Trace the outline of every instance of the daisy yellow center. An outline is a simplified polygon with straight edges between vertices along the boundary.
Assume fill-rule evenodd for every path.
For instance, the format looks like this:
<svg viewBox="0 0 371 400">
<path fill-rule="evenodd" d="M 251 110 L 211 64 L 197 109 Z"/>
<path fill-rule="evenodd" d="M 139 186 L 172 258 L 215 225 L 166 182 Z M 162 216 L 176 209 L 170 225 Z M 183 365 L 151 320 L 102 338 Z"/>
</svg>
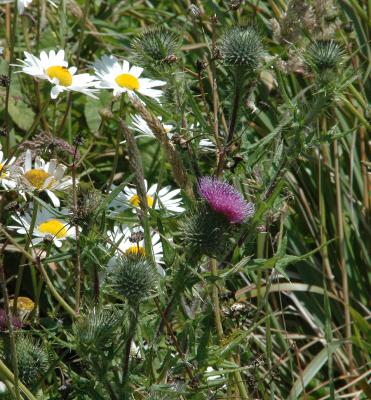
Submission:
<svg viewBox="0 0 371 400">
<path fill-rule="evenodd" d="M 145 256 L 145 249 L 142 247 L 138 245 L 132 245 L 134 246 L 130 246 L 125 252 L 125 254 L 130 255 L 138 255 Z"/>
<path fill-rule="evenodd" d="M 39 232 L 52 235 L 53 236 L 57 238 L 62 238 L 66 237 L 67 233 L 67 229 L 65 224 L 55 219 L 51 219 L 40 224 L 38 228 Z"/>
<path fill-rule="evenodd" d="M 17 308 L 22 311 L 29 312 L 33 310 L 34 308 L 34 302 L 30 299 L 27 297 L 18 297 L 17 300 Z M 13 299 L 9 301 L 10 308 L 14 306 L 14 299 Z"/>
<path fill-rule="evenodd" d="M 140 199 L 138 195 L 136 194 L 132 196 L 129 201 L 135 207 L 139 207 L 140 203 Z M 154 204 L 154 200 L 151 196 L 147 195 L 147 202 L 149 207 L 152 208 L 153 204 Z"/>
<path fill-rule="evenodd" d="M 6 177 L 6 174 L 4 166 L 1 162 L 0 164 L 0 179 Z"/>
<path fill-rule="evenodd" d="M 46 72 L 50 79 L 57 78 L 59 82 L 59 85 L 67 87 L 72 85 L 72 76 L 68 69 L 64 67 L 60 66 L 52 66 L 48 68 L 47 67 Z"/>
<path fill-rule="evenodd" d="M 116 83 L 121 87 L 130 90 L 138 90 L 139 88 L 139 80 L 134 76 L 130 74 L 125 73 L 118 75 L 115 79 Z"/>
<path fill-rule="evenodd" d="M 47 172 L 41 169 L 31 169 L 24 174 L 24 178 L 28 179 L 27 180 L 34 188 L 39 189 L 43 188 L 45 182 L 50 176 Z M 48 189 L 55 181 L 53 178 L 48 186 Z"/>
</svg>

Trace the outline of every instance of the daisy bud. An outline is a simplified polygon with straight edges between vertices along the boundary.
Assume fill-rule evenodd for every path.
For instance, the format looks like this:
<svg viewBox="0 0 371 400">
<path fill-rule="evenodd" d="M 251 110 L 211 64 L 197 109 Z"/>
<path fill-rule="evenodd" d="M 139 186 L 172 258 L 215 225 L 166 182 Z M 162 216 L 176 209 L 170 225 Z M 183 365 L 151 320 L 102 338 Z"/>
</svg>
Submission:
<svg viewBox="0 0 371 400">
<path fill-rule="evenodd" d="M 135 306 L 152 294 L 153 294 L 157 286 L 158 275 L 152 263 L 145 257 L 139 254 L 128 254 L 123 256 L 115 257 L 109 277 L 109 281 L 113 289 L 126 298 L 131 306 Z"/>
<path fill-rule="evenodd" d="M 244 28 L 240 27 L 234 27 L 225 33 L 221 44 L 220 49 L 225 65 L 230 66 L 238 66 L 243 67 L 250 72 L 254 72 L 261 64 L 263 53 L 263 46 L 261 38 L 257 31 L 252 27 L 248 27 Z"/>
<path fill-rule="evenodd" d="M 25 336 L 21 336 L 17 338 L 16 347 L 16 353 L 18 362 L 19 376 L 20 380 L 26 385 L 31 386 L 35 384 L 48 370 L 50 366 L 50 355 L 43 345 L 39 342 L 35 341 L 32 337 Z M 5 359 L 8 365 L 11 365 L 11 357 L 10 346 L 5 346 Z"/>
<path fill-rule="evenodd" d="M 312 43 L 308 48 L 306 52 L 306 60 L 307 64 L 311 66 L 314 71 L 321 74 L 327 71 L 332 70 L 336 70 L 341 63 L 344 57 L 344 53 L 342 48 L 339 44 L 332 40 L 319 40 L 319 41 Z"/>
<path fill-rule="evenodd" d="M 154 28 L 156 29 L 149 29 L 143 33 L 140 37 L 135 40 L 133 46 L 136 53 L 136 61 L 145 65 L 153 66 L 156 65 L 170 65 L 178 60 L 176 54 L 180 46 L 180 41 L 177 35 L 164 29 Z"/>
</svg>

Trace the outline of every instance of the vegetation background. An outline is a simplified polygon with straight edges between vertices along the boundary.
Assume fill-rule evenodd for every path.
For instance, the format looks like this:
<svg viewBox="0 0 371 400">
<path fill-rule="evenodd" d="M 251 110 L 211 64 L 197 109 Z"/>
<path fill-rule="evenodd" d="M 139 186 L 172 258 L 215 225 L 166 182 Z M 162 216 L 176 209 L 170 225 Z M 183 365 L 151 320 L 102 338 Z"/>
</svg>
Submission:
<svg viewBox="0 0 371 400">
<path fill-rule="evenodd" d="M 98 101 L 82 95 L 61 95 L 55 102 L 49 99 L 49 87 L 11 69 L 10 87 L 0 87 L 0 118 L 3 122 L 1 144 L 6 155 L 20 155 L 25 148 L 39 145 L 45 158 L 56 155 L 67 164 L 72 163 L 72 155 L 57 146 L 61 138 L 73 148 L 80 134 L 85 139 L 77 147 L 83 159 L 76 169 L 83 193 L 94 193 L 97 204 L 90 208 L 77 251 L 75 243 L 52 251 L 42 262 L 55 290 L 61 294 L 71 313 L 56 299 L 49 285 L 43 286 L 37 315 L 26 316 L 21 333 L 4 330 L 0 378 L 8 387 L 7 397 L 35 399 L 170 399 L 174 398 L 211 399 L 310 399 L 371 398 L 369 301 L 370 295 L 370 144 L 370 57 L 371 3 L 365 0 L 266 0 L 262 1 L 116 0 L 58 1 L 55 6 L 44 0 L 34 1 L 22 16 L 16 16 L 14 3 L 0 4 L 0 46 L 5 48 L 0 63 L 3 81 L 9 75 L 8 64 L 22 58 L 24 49 L 36 55 L 43 49 L 65 49 L 68 59 L 83 72 L 91 70 L 90 63 L 104 54 L 113 54 L 144 67 L 147 76 L 168 82 L 162 104 L 144 98 L 147 110 L 173 126 L 179 140 L 173 146 L 188 173 L 182 192 L 187 210 L 193 208 L 196 176 L 217 174 L 232 183 L 256 204 L 256 214 L 244 227 L 229 257 L 217 260 L 203 256 L 193 264 L 187 261 L 179 221 L 184 219 L 150 210 L 149 223 L 162 233 L 166 275 L 161 281 L 157 294 L 142 302 L 138 312 L 109 289 L 94 291 L 94 273 L 105 270 L 107 262 L 107 232 L 115 221 L 132 222 L 136 217 L 128 213 L 113 220 L 106 214 L 111 196 L 104 186 L 110 181 L 122 188 L 133 179 L 132 154 L 119 122 L 118 115 L 130 126 L 131 116 L 141 108 L 128 100 L 112 102 L 112 93 L 100 92 Z M 262 38 L 264 50 L 260 67 L 247 79 L 229 68 L 219 56 L 226 32 L 236 26 L 253 26 Z M 179 186 L 166 146 L 158 140 L 144 138 L 136 140 L 146 179 L 153 184 Z M 14 297 L 16 277 L 26 240 L 11 233 L 14 243 L 2 246 L 2 293 Z M 311 44 L 333 39 L 343 50 L 341 61 L 327 68 L 306 56 Z M 151 36 L 140 39 L 147 28 L 162 28 L 164 37 L 171 37 L 173 53 L 165 46 L 157 61 L 151 51 Z M 1 191 L 0 204 L 2 241 L 6 244 L 6 227 L 11 221 L 10 202 L 21 199 L 13 192 Z M 82 295 L 76 310 L 75 272 L 76 255 L 81 249 Z M 227 143 L 237 90 L 241 89 L 233 141 Z M 212 152 L 203 152 L 198 143 L 199 137 L 222 143 Z M 34 299 L 28 268 L 22 281 L 21 294 Z M 21 383 L 15 373 L 14 356 L 6 357 L 14 338 Z M 130 365 L 122 367 L 133 338 L 139 350 L 130 356 Z M 50 132 L 53 139 L 43 142 L 39 132 Z M 216 166 L 225 150 L 221 172 Z M 69 196 L 65 193 L 64 202 L 68 206 Z"/>
</svg>

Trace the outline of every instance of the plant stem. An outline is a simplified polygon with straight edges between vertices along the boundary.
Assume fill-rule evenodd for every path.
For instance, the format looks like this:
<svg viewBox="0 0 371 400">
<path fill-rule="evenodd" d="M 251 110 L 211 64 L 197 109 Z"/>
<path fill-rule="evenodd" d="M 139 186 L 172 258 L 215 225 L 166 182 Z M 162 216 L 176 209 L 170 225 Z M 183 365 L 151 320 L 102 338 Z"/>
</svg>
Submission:
<svg viewBox="0 0 371 400">
<path fill-rule="evenodd" d="M 6 318 L 6 322 L 9 333 L 10 346 L 11 354 L 12 365 L 14 373 L 14 387 L 16 398 L 18 400 L 20 400 L 19 379 L 18 362 L 17 358 L 16 347 L 12 319 L 12 314 L 10 310 L 9 303 L 8 291 L 7 290 L 5 274 L 3 261 L 4 259 L 4 251 L 7 243 L 6 240 L 1 249 L 0 258 L 0 282 L 2 290 L 4 302 L 4 306 Z"/>
<path fill-rule="evenodd" d="M 26 258 L 24 253 L 23 253 L 20 260 L 19 269 L 17 277 L 15 292 L 14 298 L 13 313 L 17 315 L 17 300 L 19 295 L 23 277 L 25 266 Z M 38 210 L 39 204 L 35 199 L 33 202 L 33 208 L 31 220 L 29 230 L 26 234 L 26 240 L 24 249 L 27 254 L 30 247 L 32 239 L 33 232 L 35 227 Z M 37 284 L 35 288 L 36 279 L 34 267 L 31 267 L 32 280 L 34 287 L 34 294 L 36 297 L 37 291 Z"/>
<path fill-rule="evenodd" d="M 343 212 L 341 195 L 342 197 L 341 189 L 339 160 L 338 143 L 335 139 L 334 144 L 335 174 L 336 198 L 337 224 L 338 236 L 339 264 L 342 276 L 342 283 L 344 306 L 345 330 L 346 343 L 345 344 L 346 351 L 348 355 L 349 365 L 349 370 L 354 373 L 354 366 L 353 353 L 351 339 L 352 332 L 351 325 L 349 295 L 349 288 L 347 270 L 345 256 L 345 246 Z"/>
<path fill-rule="evenodd" d="M 139 311 L 139 305 L 136 305 L 131 307 L 130 312 L 129 331 L 128 336 L 125 347 L 125 351 L 123 367 L 123 383 L 125 384 L 127 381 L 127 377 L 129 369 L 129 365 L 131 348 L 132 342 L 135 334 L 138 321 Z"/>
</svg>

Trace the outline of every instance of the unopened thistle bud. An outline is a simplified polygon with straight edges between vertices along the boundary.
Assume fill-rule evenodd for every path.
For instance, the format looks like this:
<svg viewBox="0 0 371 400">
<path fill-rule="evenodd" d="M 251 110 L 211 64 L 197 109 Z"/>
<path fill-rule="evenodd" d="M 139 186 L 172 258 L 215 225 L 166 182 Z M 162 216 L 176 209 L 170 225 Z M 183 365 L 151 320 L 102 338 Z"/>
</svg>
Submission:
<svg viewBox="0 0 371 400">
<path fill-rule="evenodd" d="M 261 64 L 263 53 L 263 46 L 261 37 L 257 31 L 252 27 L 234 27 L 224 34 L 220 48 L 221 53 L 225 65 L 230 66 L 236 66 L 243 67 L 249 72 L 255 71 Z"/>
<path fill-rule="evenodd" d="M 25 336 L 17 337 L 16 346 L 16 351 L 18 363 L 19 375 L 20 380 L 25 384 L 31 386 L 35 384 L 48 370 L 50 366 L 50 356 L 47 350 L 40 342 L 38 342 L 31 337 Z M 10 346 L 5 346 L 5 359 L 8 365 L 11 365 L 11 357 Z"/>
<path fill-rule="evenodd" d="M 180 41 L 177 35 L 164 29 L 152 28 L 144 32 L 140 37 L 135 40 L 133 45 L 136 55 L 136 61 L 140 64 L 152 66 L 161 66 L 173 64 L 178 61 L 177 53 L 180 46 Z"/>
<path fill-rule="evenodd" d="M 344 52 L 342 48 L 339 44 L 332 40 L 321 40 L 311 44 L 308 48 L 305 56 L 307 64 L 312 67 L 315 72 L 320 73 L 331 70 L 335 71 L 340 66 L 342 61 L 344 57 Z"/>
<path fill-rule="evenodd" d="M 0 331 L 7 331 L 8 329 L 7 318 L 6 313 L 4 309 L 0 309 Z M 22 328 L 22 323 L 21 319 L 17 316 L 13 315 L 11 315 L 11 322 L 13 330 L 17 330 Z"/>
<path fill-rule="evenodd" d="M 129 304 L 134 306 L 138 304 L 146 298 L 153 294 L 157 286 L 158 276 L 156 269 L 148 259 L 139 254 L 131 254 L 115 257 L 109 277 L 109 282 L 112 288 L 127 299 Z"/>
<path fill-rule="evenodd" d="M 76 338 L 78 349 L 81 351 L 86 351 L 90 352 L 96 350 L 101 351 L 108 347 L 112 344 L 112 340 L 114 336 L 114 333 L 117 329 L 121 321 L 117 312 L 108 309 L 98 308 L 94 308 L 84 315 L 74 324 L 73 329 Z"/>
</svg>

